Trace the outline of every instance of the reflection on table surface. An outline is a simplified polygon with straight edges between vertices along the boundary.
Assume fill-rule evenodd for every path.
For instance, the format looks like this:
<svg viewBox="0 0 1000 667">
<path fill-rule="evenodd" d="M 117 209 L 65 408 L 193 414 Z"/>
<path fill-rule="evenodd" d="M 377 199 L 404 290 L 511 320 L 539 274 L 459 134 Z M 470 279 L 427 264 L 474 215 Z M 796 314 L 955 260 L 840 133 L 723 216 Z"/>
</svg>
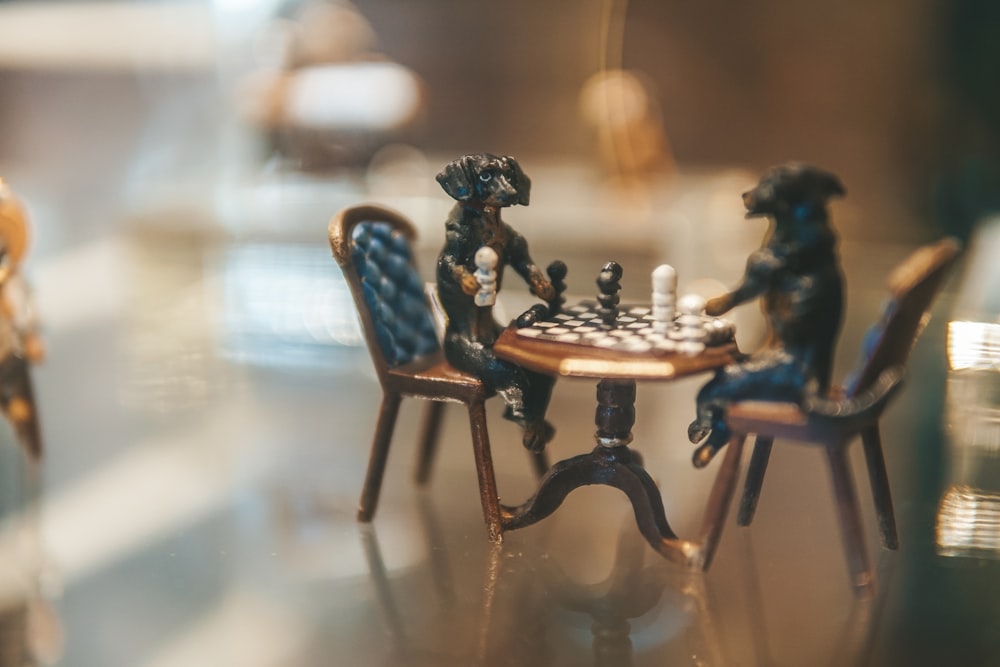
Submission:
<svg viewBox="0 0 1000 667">
<path fill-rule="evenodd" d="M 745 532 L 739 539 L 741 587 L 721 587 L 700 574 L 685 572 L 655 557 L 627 522 L 608 521 L 606 526 L 618 539 L 609 539 L 600 558 L 582 560 L 549 544 L 545 534 L 536 545 L 492 546 L 472 559 L 483 571 L 481 595 L 455 596 L 454 572 L 433 567 L 434 557 L 421 562 L 413 572 L 395 573 L 387 569 L 376 527 L 364 526 L 358 529 L 370 569 L 371 583 L 389 642 L 383 664 L 466 664 L 539 666 L 561 664 L 628 665 L 675 663 L 701 665 L 776 664 L 771 635 L 767 593 L 761 589 L 756 548 Z M 870 658 L 873 637 L 883 610 L 883 599 L 856 599 L 830 627 L 833 645 L 827 657 L 816 664 L 862 664 Z M 424 594 L 424 605 L 406 605 L 399 595 L 416 576 L 434 587 Z M 440 559 L 449 560 L 448 545 L 430 532 L 424 537 Z M 466 624 L 472 626 L 461 641 L 440 643 L 441 633 Z M 436 523 L 436 510 L 424 498 L 417 504 L 425 526 Z"/>
<path fill-rule="evenodd" d="M 901 552 L 879 554 L 879 595 L 869 603 L 857 603 L 847 585 L 829 484 L 819 451 L 793 447 L 775 453 L 753 528 L 727 527 L 711 572 L 694 578 L 658 558 L 640 539 L 625 497 L 612 488 L 580 488 L 545 522 L 508 534 L 500 551 L 492 551 L 483 531 L 466 416 L 447 409 L 438 461 L 429 488 L 420 492 L 410 483 L 419 406 L 404 403 L 377 518 L 371 528 L 358 527 L 353 518 L 380 395 L 350 312 L 350 298 L 322 237 L 330 212 L 315 210 L 316 235 L 240 238 L 152 224 L 48 245 L 32 264 L 51 355 L 35 376 L 50 449 L 41 519 L 46 584 L 40 590 L 55 612 L 47 632 L 59 634 L 64 664 L 94 666 L 477 664 L 514 665 L 839 665 L 946 664 L 945 655 L 984 665 L 1000 651 L 991 641 L 997 571 L 994 564 L 936 556 L 934 524 L 941 487 L 944 333 L 951 292 L 942 300 L 912 359 L 908 385 L 885 419 L 884 442 L 898 515 Z M 685 432 L 702 376 L 671 383 L 644 383 L 636 403 L 635 440 L 678 534 L 694 533 L 719 462 L 694 471 Z M 915 244 L 857 244 L 847 233 L 842 248 L 849 288 L 848 316 L 839 349 L 853 350 L 879 309 L 884 276 Z M 550 453 L 554 461 L 581 453 L 580 443 L 593 443 L 594 382 L 564 378 L 557 384 L 549 416 L 558 430 Z M 501 494 L 510 503 L 529 497 L 536 483 L 524 462 L 516 428 L 501 420 L 499 401 L 490 401 L 490 431 Z M 609 248 L 563 247 L 543 234 L 531 247 L 539 263 L 558 256 L 569 263 L 570 298 L 592 298 L 592 267 L 608 259 Z M 650 270 L 679 250 L 624 243 L 613 256 L 625 266 L 624 299 L 646 300 Z M 750 306 L 738 328 L 742 349 L 752 349 L 757 311 Z M 23 614 L 0 617 L 2 633 L 26 634 Z M 420 264 L 429 271 L 438 243 L 427 240 Z M 686 256 L 681 281 L 696 275 L 696 259 Z M 865 513 L 868 542 L 876 545 L 874 518 Z M 507 313 L 524 310 L 511 286 Z M 839 369 L 851 368 L 854 358 L 838 358 Z"/>
</svg>

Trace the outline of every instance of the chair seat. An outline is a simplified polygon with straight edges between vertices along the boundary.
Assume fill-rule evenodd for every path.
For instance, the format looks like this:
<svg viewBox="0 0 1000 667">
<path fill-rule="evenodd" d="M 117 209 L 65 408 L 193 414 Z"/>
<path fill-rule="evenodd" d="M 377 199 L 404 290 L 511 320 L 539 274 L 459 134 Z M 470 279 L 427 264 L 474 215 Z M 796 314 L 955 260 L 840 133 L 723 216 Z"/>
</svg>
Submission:
<svg viewBox="0 0 1000 667">
<path fill-rule="evenodd" d="M 847 444 L 851 436 L 872 421 L 846 414 L 839 416 L 821 416 L 807 412 L 794 403 L 778 403 L 763 401 L 745 401 L 731 405 L 725 421 L 735 433 L 754 434 L 760 437 L 785 439 L 806 444 L 821 445 Z"/>
<path fill-rule="evenodd" d="M 438 350 L 412 362 L 389 370 L 387 376 L 390 386 L 386 388 L 413 396 L 457 402 L 468 402 L 472 400 L 484 400 L 492 395 L 478 378 L 455 368 L 446 361 L 442 351 Z"/>
<path fill-rule="evenodd" d="M 869 389 L 852 398 L 846 398 L 842 389 L 838 388 L 830 392 L 828 398 L 806 400 L 804 407 L 794 403 L 765 401 L 742 401 L 731 405 L 727 410 L 726 421 L 734 433 L 751 434 L 773 438 L 782 438 L 815 444 L 828 445 L 846 443 L 854 434 L 871 425 L 876 424 L 883 410 L 901 386 L 903 375 L 902 368 L 892 368 L 882 373 Z"/>
<path fill-rule="evenodd" d="M 726 416 L 726 422 L 733 431 L 741 433 L 774 433 L 779 431 L 798 434 L 808 426 L 808 417 L 797 404 L 791 403 L 763 401 L 742 401 L 729 406 Z"/>
</svg>

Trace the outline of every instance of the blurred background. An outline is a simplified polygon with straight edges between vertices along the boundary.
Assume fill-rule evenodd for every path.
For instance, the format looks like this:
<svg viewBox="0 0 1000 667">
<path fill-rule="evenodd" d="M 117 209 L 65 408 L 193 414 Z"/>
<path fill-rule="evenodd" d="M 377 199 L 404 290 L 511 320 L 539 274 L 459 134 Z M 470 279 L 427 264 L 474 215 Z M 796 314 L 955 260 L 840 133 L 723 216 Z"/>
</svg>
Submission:
<svg viewBox="0 0 1000 667">
<path fill-rule="evenodd" d="M 1000 200 L 1000 6 L 983 0 L 889 2 L 586 0 L 432 0 L 129 2 L 0 2 L 0 173 L 27 204 L 35 234 L 24 272 L 34 287 L 49 355 L 34 377 L 48 452 L 38 472 L 2 430 L 4 515 L 0 665 L 606 665 L 931 665 L 1000 663 L 998 415 L 996 215 Z M 548 521 L 509 536 L 502 551 L 490 551 L 481 523 L 464 415 L 450 411 L 434 485 L 420 492 L 409 481 L 417 407 L 403 407 L 378 518 L 368 529 L 353 521 L 380 395 L 345 283 L 326 245 L 326 223 L 341 207 L 373 201 L 398 209 L 417 225 L 419 265 L 429 279 L 451 203 L 433 179 L 449 160 L 474 151 L 514 155 L 533 181 L 531 206 L 503 214 L 528 239 L 536 262 L 567 261 L 570 298 L 592 297 L 597 270 L 610 258 L 624 264 L 624 298 L 649 300 L 649 271 L 663 261 L 677 267 L 681 291 L 716 293 L 736 281 L 767 226 L 744 219 L 740 196 L 768 166 L 795 159 L 838 173 L 849 195 L 831 205 L 849 290 L 836 377 L 853 367 L 865 328 L 878 317 L 886 274 L 917 245 L 950 233 L 968 249 L 911 361 L 907 389 L 887 415 L 884 437 L 903 547 L 879 554 L 869 495 L 860 489 L 869 546 L 879 563 L 879 596 L 864 604 L 851 597 L 823 460 L 809 448 L 777 447 L 754 528 L 728 526 L 716 564 L 706 577 L 686 577 L 639 543 L 625 498 L 608 489 L 581 489 Z M 640 385 L 635 445 L 663 491 L 670 521 L 681 535 L 694 530 L 714 473 L 693 470 L 685 430 L 702 377 L 666 385 Z M 558 459 L 591 449 L 593 386 L 584 381 L 558 383 L 550 416 L 559 431 L 550 451 Z M 491 404 L 491 432 L 503 498 L 527 498 L 534 486 L 515 431 Z M 763 325 L 753 304 L 735 314 L 742 349 L 758 345 Z M 510 279 L 503 297 L 510 316 L 531 303 L 527 291 Z"/>
</svg>

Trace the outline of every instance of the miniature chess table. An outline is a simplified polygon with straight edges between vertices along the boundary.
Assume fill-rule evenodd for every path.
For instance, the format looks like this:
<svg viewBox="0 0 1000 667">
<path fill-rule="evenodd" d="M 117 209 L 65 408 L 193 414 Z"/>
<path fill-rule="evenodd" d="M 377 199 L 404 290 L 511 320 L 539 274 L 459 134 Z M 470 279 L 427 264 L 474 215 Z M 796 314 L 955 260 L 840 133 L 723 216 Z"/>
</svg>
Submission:
<svg viewBox="0 0 1000 667">
<path fill-rule="evenodd" d="M 494 345 L 496 355 L 540 372 L 567 377 L 656 380 L 671 380 L 720 367 L 732 361 L 737 350 L 735 344 L 709 345 L 701 353 L 690 355 L 680 353 L 666 340 L 667 336 L 654 332 L 650 306 L 622 304 L 615 328 L 602 325 L 593 301 L 582 301 L 552 317 L 525 328 L 508 327 Z M 705 317 L 706 324 L 719 320 Z"/>
<path fill-rule="evenodd" d="M 592 451 L 555 463 L 540 482 L 537 492 L 519 507 L 501 506 L 503 530 L 512 530 L 534 524 L 553 513 L 571 491 L 582 486 L 598 484 L 616 487 L 627 495 L 633 507 L 638 527 L 651 546 L 665 558 L 690 566 L 699 567 L 701 555 L 697 544 L 678 538 L 667 521 L 660 492 L 642 464 L 641 455 L 629 448 L 635 417 L 636 381 L 669 381 L 722 367 L 735 359 L 738 349 L 734 342 L 708 346 L 697 354 L 687 354 L 671 349 L 647 326 L 649 307 L 622 305 L 616 327 L 602 327 L 589 316 L 593 303 L 583 302 L 551 318 L 520 329 L 513 324 L 504 330 L 493 346 L 497 356 L 540 372 L 558 376 L 597 379 L 597 405 L 595 416 L 597 446 Z M 727 455 L 724 466 L 735 466 Z"/>
</svg>

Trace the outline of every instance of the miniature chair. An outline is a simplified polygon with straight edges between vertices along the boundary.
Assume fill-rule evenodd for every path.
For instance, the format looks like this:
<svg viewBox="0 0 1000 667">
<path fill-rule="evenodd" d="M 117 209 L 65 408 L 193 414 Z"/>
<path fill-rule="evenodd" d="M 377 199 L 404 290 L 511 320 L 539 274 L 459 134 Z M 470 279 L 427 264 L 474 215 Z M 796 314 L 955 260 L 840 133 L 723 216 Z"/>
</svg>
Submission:
<svg viewBox="0 0 1000 667">
<path fill-rule="evenodd" d="M 329 224 L 329 237 L 333 255 L 342 268 L 353 295 L 367 343 L 383 392 L 383 397 L 358 512 L 358 521 L 369 522 L 375 513 L 390 444 L 402 396 L 411 396 L 430 400 L 421 430 L 416 478 L 418 484 L 427 483 L 435 451 L 444 402 L 457 402 L 468 406 L 473 445 L 484 517 L 491 541 L 498 542 L 502 539 L 501 513 L 487 429 L 485 401 L 492 395 L 478 378 L 457 370 L 447 363 L 436 336 L 431 313 L 422 282 L 413 261 L 410 245 L 417 234 L 412 226 L 401 214 L 376 206 L 359 206 L 342 210 Z M 535 470 L 540 475 L 549 467 L 543 454 L 532 454 Z"/>
<path fill-rule="evenodd" d="M 959 242 L 949 238 L 918 250 L 894 270 L 888 280 L 890 298 L 885 304 L 881 320 L 866 333 L 861 366 L 842 388 L 833 389 L 829 397 L 807 400 L 801 405 L 763 401 L 744 401 L 730 405 L 725 417 L 733 435 L 710 497 L 703 530 L 700 564 L 706 570 L 714 554 L 737 479 L 740 456 L 747 434 L 755 434 L 755 444 L 739 509 L 738 524 L 747 527 L 752 521 L 775 437 L 824 446 L 830 468 L 847 558 L 857 592 L 869 592 L 874 578 L 864 543 L 862 522 L 847 456 L 847 447 L 858 434 L 862 439 L 882 543 L 889 550 L 899 546 L 878 421 L 882 412 L 898 389 L 907 358 L 928 317 L 935 296 L 960 250 Z"/>
</svg>

